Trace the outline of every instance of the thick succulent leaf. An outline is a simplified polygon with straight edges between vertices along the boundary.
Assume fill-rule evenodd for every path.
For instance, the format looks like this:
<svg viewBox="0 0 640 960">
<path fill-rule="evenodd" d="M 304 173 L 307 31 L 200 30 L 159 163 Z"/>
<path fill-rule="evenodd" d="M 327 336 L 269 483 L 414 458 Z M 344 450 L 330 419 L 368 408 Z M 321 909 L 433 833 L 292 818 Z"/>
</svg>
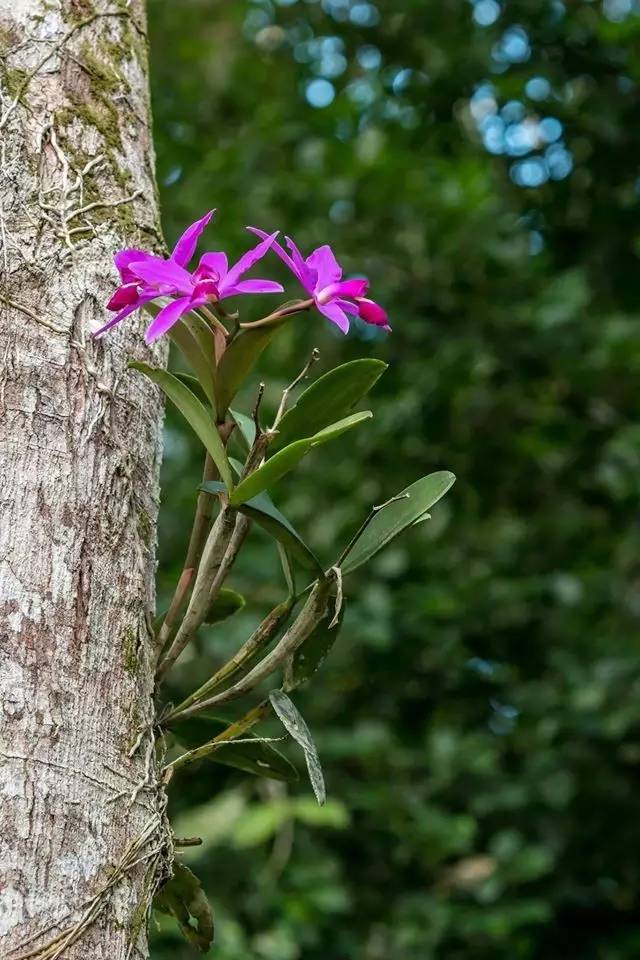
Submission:
<svg viewBox="0 0 640 960">
<path fill-rule="evenodd" d="M 202 349 L 200 340 L 193 334 L 192 329 L 197 329 L 195 318 L 191 323 L 181 320 L 170 329 L 169 335 L 192 368 L 214 412 L 214 421 L 215 414 L 214 369 L 213 339 L 211 336 L 211 352 L 209 356 L 205 355 Z"/>
<path fill-rule="evenodd" d="M 406 488 L 399 497 L 377 512 L 350 549 L 341 566 L 344 574 L 350 573 L 368 561 L 391 540 L 405 529 L 419 521 L 425 519 L 427 511 L 446 494 L 455 481 L 455 475 L 448 471 L 439 471 L 423 478 Z"/>
<path fill-rule="evenodd" d="M 214 939 L 214 924 L 211 908 L 198 878 L 186 865 L 175 859 L 173 863 L 173 875 L 154 897 L 153 905 L 155 909 L 175 918 L 188 942 L 204 953 L 208 951 Z"/>
<path fill-rule="evenodd" d="M 218 367 L 216 382 L 216 394 L 219 414 L 223 416 L 237 391 L 263 351 L 285 321 L 261 327 L 244 330 L 232 341 L 220 359 Z"/>
<path fill-rule="evenodd" d="M 342 419 L 323 428 L 311 437 L 312 446 L 316 446 L 338 437 L 349 430 L 374 416 L 371 411 L 363 411 L 351 415 Z"/>
<path fill-rule="evenodd" d="M 295 571 L 292 564 L 290 555 L 280 542 L 278 544 L 278 550 L 281 564 L 288 590 L 290 596 L 295 596 L 296 592 L 296 584 Z"/>
<path fill-rule="evenodd" d="M 248 450 L 250 450 L 255 439 L 256 431 L 256 427 L 255 422 L 244 414 L 234 410 L 229 410 L 236 424 L 240 433 Z"/>
<path fill-rule="evenodd" d="M 307 454 L 312 448 L 337 437 L 372 416 L 370 410 L 355 414 L 325 428 L 312 436 L 296 441 L 279 451 L 265 462 L 262 466 L 239 483 L 230 498 L 231 505 L 237 506 L 253 498 L 263 491 L 269 488 L 279 479 L 294 468 Z"/>
<path fill-rule="evenodd" d="M 214 333 L 212 329 L 204 318 L 198 314 L 192 312 L 184 315 L 180 321 L 185 324 L 198 344 L 202 353 L 207 361 L 213 377 L 215 379 L 216 366 L 215 353 L 215 342 Z"/>
<path fill-rule="evenodd" d="M 204 619 L 204 623 L 211 625 L 227 619 L 245 606 L 246 602 L 244 597 L 239 593 L 231 589 L 222 587 L 217 596 L 208 609 Z"/>
<path fill-rule="evenodd" d="M 216 427 L 211 412 L 206 409 L 194 393 L 180 380 L 172 374 L 141 362 L 130 362 L 129 367 L 142 373 L 159 386 L 180 411 L 209 452 L 228 490 L 232 490 L 233 484 L 231 471 L 223 443 Z"/>
<path fill-rule="evenodd" d="M 304 753 L 311 785 L 318 803 L 324 805 L 326 798 L 326 791 L 323 773 L 316 747 L 308 727 L 302 716 L 286 693 L 281 690 L 277 689 L 270 692 L 269 697 L 272 707 L 285 728 L 291 736 L 301 747 Z"/>
<path fill-rule="evenodd" d="M 272 443 L 271 449 L 275 452 L 298 439 L 308 437 L 310 433 L 319 431 L 333 422 L 346 416 L 349 412 L 368 392 L 387 368 L 387 364 L 377 359 L 367 358 L 352 361 L 335 368 L 316 380 L 299 398 L 296 404 L 285 414 L 278 427 L 278 434 Z"/>
<path fill-rule="evenodd" d="M 288 692 L 307 682 L 315 674 L 327 657 L 335 642 L 341 627 L 344 614 L 344 606 L 341 607 L 337 621 L 333 627 L 329 626 L 332 621 L 333 615 L 331 610 L 295 652 L 288 663 L 285 675 L 284 689 Z"/>
<path fill-rule="evenodd" d="M 203 318 L 192 313 L 183 316 L 169 331 L 169 335 L 192 368 L 214 412 L 215 420 L 215 358 L 213 332 Z M 157 316 L 161 309 L 170 301 L 166 298 L 146 304 L 144 308 L 151 316 Z"/>
<path fill-rule="evenodd" d="M 238 510 L 261 526 L 293 556 L 305 567 L 314 570 L 318 573 L 322 573 L 322 568 L 317 558 L 285 516 L 276 508 L 269 496 L 264 492 L 239 505 Z M 200 489 L 210 493 L 219 493 L 221 486 L 217 480 L 202 483 Z"/>
<path fill-rule="evenodd" d="M 173 375 L 191 391 L 205 406 L 209 403 L 209 399 L 205 393 L 199 380 L 193 375 L 179 371 L 174 371 Z"/>
<path fill-rule="evenodd" d="M 295 767 L 271 744 L 249 734 L 246 739 L 254 742 L 243 742 L 225 741 L 212 746 L 211 750 L 203 759 L 239 769 L 257 776 L 288 782 L 294 782 L 299 779 Z M 172 731 L 176 738 L 189 749 L 196 749 L 208 743 L 228 726 L 227 722 L 205 714 L 199 714 L 178 721 Z"/>
</svg>

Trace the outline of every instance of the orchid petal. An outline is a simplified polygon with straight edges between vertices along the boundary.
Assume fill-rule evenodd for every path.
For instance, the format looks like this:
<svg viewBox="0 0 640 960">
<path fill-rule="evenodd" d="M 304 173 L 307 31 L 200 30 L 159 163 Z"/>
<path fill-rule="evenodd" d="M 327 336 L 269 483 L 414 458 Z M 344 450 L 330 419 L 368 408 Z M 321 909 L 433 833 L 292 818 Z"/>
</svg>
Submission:
<svg viewBox="0 0 640 960">
<path fill-rule="evenodd" d="M 297 265 L 281 245 L 278 241 L 274 241 L 270 249 L 272 249 L 292 272 L 304 287 L 305 286 L 302 274 Z M 249 226 L 246 230 L 264 239 L 270 235 L 258 228 Z M 310 289 L 306 288 L 308 292 L 312 292 Z"/>
<path fill-rule="evenodd" d="M 206 252 L 200 259 L 197 270 L 199 274 L 211 273 L 216 274 L 218 278 L 224 277 L 228 271 L 228 261 L 225 252 Z"/>
<path fill-rule="evenodd" d="M 241 276 L 263 257 L 272 245 L 278 234 L 278 230 L 264 239 L 257 245 L 253 248 L 245 253 L 230 269 L 227 274 L 222 280 L 220 287 L 221 294 L 230 287 L 234 286 Z"/>
<path fill-rule="evenodd" d="M 346 280 L 330 284 L 318 291 L 316 295 L 318 302 L 327 303 L 340 297 L 362 297 L 367 290 L 368 286 L 368 281 L 363 278 Z"/>
<path fill-rule="evenodd" d="M 199 239 L 202 233 L 209 223 L 215 213 L 215 209 L 207 213 L 199 220 L 193 223 L 182 235 L 177 242 L 170 257 L 171 261 L 181 266 L 186 266 L 191 259 L 194 253 Z"/>
<path fill-rule="evenodd" d="M 114 261 L 123 283 L 127 283 L 137 279 L 128 266 L 133 262 L 139 262 L 151 256 L 148 252 L 134 248 L 127 248 L 115 254 Z"/>
<path fill-rule="evenodd" d="M 342 269 L 329 245 L 323 245 L 312 252 L 306 262 L 309 267 L 317 272 L 317 288 L 322 289 L 330 284 L 334 284 L 341 280 L 342 274 Z"/>
<path fill-rule="evenodd" d="M 143 294 L 133 303 L 128 305 L 105 324 L 93 333 L 93 337 L 99 337 L 139 308 L 157 297 L 158 295 L 157 291 L 152 291 Z"/>
<path fill-rule="evenodd" d="M 131 263 L 130 268 L 135 275 L 146 282 L 157 285 L 168 285 L 183 293 L 190 293 L 193 288 L 193 282 L 188 271 L 172 261 L 149 255 L 145 260 Z"/>
<path fill-rule="evenodd" d="M 285 291 L 282 285 L 274 281 L 258 279 L 251 279 L 236 283 L 233 287 L 227 288 L 225 286 L 222 296 L 226 298 L 232 296 L 239 294 L 281 293 Z"/>
<path fill-rule="evenodd" d="M 297 269 L 303 274 L 308 269 L 307 264 L 295 242 L 290 237 L 286 236 L 285 240 L 288 247 L 291 252 L 292 259 Z"/>
<path fill-rule="evenodd" d="M 147 329 L 145 335 L 145 340 L 148 345 L 168 331 L 181 317 L 185 313 L 189 311 L 194 306 L 191 297 L 182 297 L 172 301 L 160 310 Z"/>
<path fill-rule="evenodd" d="M 380 305 L 373 301 L 366 298 L 357 298 L 358 312 L 359 316 L 367 323 L 373 325 L 382 327 L 390 330 L 387 313 Z"/>
<path fill-rule="evenodd" d="M 296 244 L 288 235 L 285 239 L 289 248 L 303 287 L 311 294 L 316 289 L 318 278 L 317 271 L 309 264 L 309 258 L 305 260 Z"/>
<path fill-rule="evenodd" d="M 354 315 L 358 315 L 359 312 L 357 304 L 350 301 L 337 298 L 332 302 L 345 312 Z"/>
<path fill-rule="evenodd" d="M 336 303 L 324 304 L 325 305 L 316 303 L 317 309 L 341 330 L 345 335 L 349 329 L 349 320 L 345 313 Z"/>
<path fill-rule="evenodd" d="M 191 297 L 192 301 L 206 301 L 212 298 L 219 299 L 217 280 L 206 278 L 196 282 Z"/>
<path fill-rule="evenodd" d="M 119 286 L 108 302 L 106 308 L 112 311 L 116 311 L 125 306 L 135 303 L 139 298 L 140 294 L 139 290 L 140 282 L 137 278 L 133 281 Z"/>
</svg>

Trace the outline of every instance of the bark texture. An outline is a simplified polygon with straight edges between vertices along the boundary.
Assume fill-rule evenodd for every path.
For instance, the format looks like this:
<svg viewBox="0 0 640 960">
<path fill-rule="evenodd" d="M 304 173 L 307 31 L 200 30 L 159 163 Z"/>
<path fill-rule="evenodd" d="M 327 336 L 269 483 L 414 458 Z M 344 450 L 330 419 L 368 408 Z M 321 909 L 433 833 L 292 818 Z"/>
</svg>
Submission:
<svg viewBox="0 0 640 960">
<path fill-rule="evenodd" d="M 126 371 L 127 357 L 150 360 L 141 336 L 142 322 L 133 317 L 102 341 L 89 336 L 105 319 L 104 304 L 114 285 L 113 252 L 123 245 L 160 247 L 148 97 L 144 0 L 0 0 L 0 887 L 0 956 L 110 960 L 146 955 L 146 912 L 163 845 L 162 793 L 157 784 L 148 723 L 152 717 L 153 659 L 148 623 L 153 604 L 161 406 L 157 393 L 140 375 Z M 162 347 L 150 359 L 162 363 Z"/>
</svg>

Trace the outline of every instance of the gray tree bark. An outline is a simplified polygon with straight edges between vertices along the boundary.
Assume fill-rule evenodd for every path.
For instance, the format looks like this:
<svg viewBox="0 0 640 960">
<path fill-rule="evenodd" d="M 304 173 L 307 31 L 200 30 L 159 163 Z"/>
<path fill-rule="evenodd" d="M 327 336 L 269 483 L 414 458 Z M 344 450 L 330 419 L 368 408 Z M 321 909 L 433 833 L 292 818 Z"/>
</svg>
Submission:
<svg viewBox="0 0 640 960">
<path fill-rule="evenodd" d="M 105 320 L 104 304 L 114 286 L 113 253 L 122 246 L 161 247 L 149 112 L 144 2 L 135 0 L 0 0 L 0 827 L 0 956 L 105 960 L 147 956 L 146 923 L 149 900 L 164 857 L 163 793 L 157 779 L 149 722 L 153 715 L 153 653 L 148 623 L 154 603 L 155 537 L 162 409 L 156 391 L 142 377 L 125 369 L 128 356 L 163 363 L 163 348 L 145 349 L 141 321 L 132 317 L 100 342 L 89 335 Z"/>
</svg>

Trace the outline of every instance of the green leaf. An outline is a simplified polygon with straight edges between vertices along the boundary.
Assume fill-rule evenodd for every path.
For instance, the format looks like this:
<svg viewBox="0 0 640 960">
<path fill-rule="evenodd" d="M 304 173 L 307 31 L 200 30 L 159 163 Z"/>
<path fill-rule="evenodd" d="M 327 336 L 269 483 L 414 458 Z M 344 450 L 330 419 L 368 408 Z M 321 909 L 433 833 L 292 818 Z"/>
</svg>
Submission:
<svg viewBox="0 0 640 960">
<path fill-rule="evenodd" d="M 373 415 L 371 411 L 363 411 L 351 415 L 335 423 L 331 424 L 314 434 L 311 440 L 314 447 L 330 440 L 337 438 L 355 426 L 366 420 L 370 419 Z"/>
<path fill-rule="evenodd" d="M 281 564 L 288 590 L 290 596 L 295 596 L 296 592 L 296 585 L 295 572 L 288 553 L 281 543 L 277 544 Z"/>
<path fill-rule="evenodd" d="M 312 436 L 296 441 L 279 451 L 265 462 L 260 468 L 240 482 L 230 498 L 230 504 L 236 507 L 253 498 L 273 484 L 284 475 L 292 470 L 306 455 L 314 447 L 337 437 L 372 416 L 371 410 L 355 414 L 325 428 Z"/>
<path fill-rule="evenodd" d="M 350 549 L 341 566 L 344 574 L 352 572 L 370 559 L 391 540 L 405 529 L 418 521 L 426 519 L 425 515 L 430 508 L 445 495 L 455 481 L 455 477 L 450 471 L 440 471 L 422 478 L 402 491 L 407 497 L 395 500 L 377 512 Z"/>
<path fill-rule="evenodd" d="M 213 351 L 209 358 L 203 353 L 200 343 L 193 334 L 189 325 L 181 320 L 170 329 L 169 335 L 193 369 L 195 374 L 213 409 L 215 418 L 215 400 L 213 371 L 214 367 L 214 356 Z"/>
<path fill-rule="evenodd" d="M 236 507 L 239 511 L 260 525 L 306 568 L 322 573 L 322 568 L 317 558 L 287 519 L 275 506 L 266 493 L 261 493 Z M 219 481 L 206 481 L 199 488 L 210 493 L 221 493 Z"/>
<path fill-rule="evenodd" d="M 278 434 L 272 443 L 272 450 L 277 451 L 295 440 L 308 436 L 312 432 L 317 432 L 337 419 L 344 417 L 369 391 L 387 368 L 387 364 L 379 360 L 366 358 L 352 361 L 335 368 L 316 380 L 299 398 L 296 404 L 285 414 L 278 427 Z"/>
<path fill-rule="evenodd" d="M 172 374 L 141 362 L 130 362 L 129 367 L 142 373 L 159 386 L 180 411 L 209 452 L 228 490 L 233 488 L 232 476 L 225 449 L 211 414 L 187 386 Z"/>
<path fill-rule="evenodd" d="M 213 333 L 204 319 L 195 314 L 190 313 L 183 316 L 169 331 L 169 335 L 192 368 L 214 412 L 215 421 L 215 393 L 214 389 L 215 375 L 215 357 Z M 170 300 L 164 299 L 145 305 L 144 310 L 155 317 Z"/>
<path fill-rule="evenodd" d="M 211 625 L 225 620 L 244 607 L 246 603 L 245 598 L 239 593 L 231 589 L 222 587 L 216 598 L 208 609 L 203 623 Z"/>
<path fill-rule="evenodd" d="M 214 923 L 210 905 L 195 874 L 184 864 L 174 858 L 173 865 L 173 875 L 154 897 L 153 905 L 155 909 L 176 919 L 186 939 L 201 952 L 206 953 L 213 942 L 214 932 Z"/>
<path fill-rule="evenodd" d="M 227 741 L 216 743 L 203 759 L 239 769 L 257 776 L 293 783 L 299 779 L 296 769 L 273 745 L 249 734 L 246 738 L 254 742 L 241 742 Z M 227 726 L 226 722 L 205 713 L 182 719 L 177 722 L 173 732 L 178 740 L 191 750 L 206 745 Z"/>
<path fill-rule="evenodd" d="M 214 333 L 211 327 L 202 316 L 194 312 L 184 314 L 180 321 L 185 324 L 198 344 L 202 353 L 207 361 L 212 375 L 215 379 L 216 364 L 215 363 L 215 340 Z"/>
<path fill-rule="evenodd" d="M 311 785 L 319 805 L 324 805 L 326 798 L 326 791 L 323 773 L 316 747 L 308 727 L 302 716 L 286 693 L 277 689 L 270 692 L 269 697 L 272 707 L 285 728 L 292 737 L 301 747 L 304 753 Z"/>
<path fill-rule="evenodd" d="M 243 330 L 229 345 L 220 359 L 218 366 L 216 392 L 219 414 L 224 414 L 245 378 L 256 362 L 260 355 L 285 321 L 285 320 L 253 329 Z"/>
<path fill-rule="evenodd" d="M 173 374 L 182 383 L 195 394 L 198 399 L 205 405 L 209 404 L 209 400 L 199 380 L 193 375 L 179 371 L 174 371 Z"/>
<path fill-rule="evenodd" d="M 250 418 L 243 414 L 233 410 L 229 410 L 236 424 L 248 450 L 250 450 L 254 443 L 256 432 L 256 427 L 254 421 Z"/>
<path fill-rule="evenodd" d="M 329 627 L 333 617 L 333 612 L 329 613 L 316 627 L 295 652 L 288 663 L 285 673 L 285 690 L 289 692 L 307 682 L 317 671 L 325 660 L 336 641 L 339 632 L 341 628 L 344 614 L 344 604 L 338 616 L 338 621 L 333 627 Z"/>
</svg>

